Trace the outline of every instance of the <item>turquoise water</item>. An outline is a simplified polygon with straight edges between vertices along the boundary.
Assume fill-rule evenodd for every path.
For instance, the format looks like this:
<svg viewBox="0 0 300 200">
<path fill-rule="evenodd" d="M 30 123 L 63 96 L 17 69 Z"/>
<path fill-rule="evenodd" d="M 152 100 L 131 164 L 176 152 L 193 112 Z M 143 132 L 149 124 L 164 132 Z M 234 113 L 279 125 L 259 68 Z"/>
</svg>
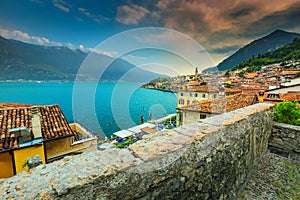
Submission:
<svg viewBox="0 0 300 200">
<path fill-rule="evenodd" d="M 149 120 L 150 111 L 154 119 L 162 118 L 167 114 L 175 113 L 176 107 L 176 95 L 171 93 L 140 88 L 141 83 L 128 83 L 122 82 L 114 83 L 110 82 L 96 83 L 84 82 L 75 84 L 70 82 L 43 82 L 39 83 L 33 82 L 2 82 L 0 85 L 0 102 L 9 102 L 47 105 L 54 104 L 59 104 L 68 121 L 71 122 L 78 121 L 92 131 L 98 134 L 102 137 L 109 136 L 113 133 L 121 129 L 129 128 L 140 123 L 140 116 L 144 115 L 145 120 Z"/>
</svg>

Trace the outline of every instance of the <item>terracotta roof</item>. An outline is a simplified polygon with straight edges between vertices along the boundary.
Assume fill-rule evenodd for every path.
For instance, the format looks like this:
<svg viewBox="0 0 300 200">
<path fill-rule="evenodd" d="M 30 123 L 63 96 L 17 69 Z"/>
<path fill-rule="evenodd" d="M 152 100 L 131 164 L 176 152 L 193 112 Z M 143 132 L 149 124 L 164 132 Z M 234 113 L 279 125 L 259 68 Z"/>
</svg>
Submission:
<svg viewBox="0 0 300 200">
<path fill-rule="evenodd" d="M 256 84 L 254 85 L 241 85 L 241 90 L 249 89 L 250 90 L 263 90 L 267 89 L 267 86 L 260 84 L 261 85 Z"/>
<path fill-rule="evenodd" d="M 293 101 L 298 100 L 296 101 L 300 102 L 300 92 L 289 92 L 285 94 L 283 94 L 282 99 L 285 100 Z"/>
<path fill-rule="evenodd" d="M 225 88 L 225 93 L 229 93 L 227 94 L 232 93 L 241 93 L 242 91 L 238 89 L 234 88 Z"/>
<path fill-rule="evenodd" d="M 181 90 L 178 92 L 204 92 L 208 93 L 219 92 L 219 90 L 218 86 L 212 85 L 203 85 L 201 86 L 197 86 L 193 88 L 190 88 L 186 90 Z"/>
<path fill-rule="evenodd" d="M 0 151 L 5 149 L 14 148 L 18 147 L 18 138 L 15 138 L 15 135 L 10 133 L 9 130 L 14 128 L 25 127 L 29 129 L 32 135 L 32 123 L 30 113 L 31 115 L 30 107 L 28 106 L 15 107 L 13 108 L 9 106 L 4 108 L 0 108 L 0 133 L 1 137 L 0 144 Z M 76 132 L 72 131 L 63 113 L 58 105 L 51 105 L 49 106 L 37 106 L 40 115 L 40 119 L 42 135 L 44 140 L 48 140 L 62 137 L 76 135 Z"/>
<path fill-rule="evenodd" d="M 264 100 L 269 101 L 275 101 L 275 102 L 287 100 L 292 101 L 298 100 L 296 101 L 300 102 L 300 92 L 293 92 L 281 93 L 277 92 L 279 93 L 275 93 L 272 91 L 270 92 L 268 92 L 264 94 Z M 280 97 L 278 98 L 277 98 L 272 97 L 276 95 L 276 94 Z M 270 95 L 268 98 L 269 93 Z"/>
<path fill-rule="evenodd" d="M 234 95 L 228 96 L 224 98 L 220 98 L 210 99 L 202 101 L 195 105 L 190 105 L 183 107 L 180 108 L 180 110 L 187 111 L 203 112 L 208 113 L 212 113 L 219 114 L 232 111 L 241 108 L 251 105 L 255 103 L 255 96 L 254 94 L 248 95 L 241 94 L 238 94 Z"/>
<path fill-rule="evenodd" d="M 5 108 L 13 108 L 26 107 L 30 107 L 34 105 L 32 104 L 26 104 L 12 103 L 6 103 L 0 102 L 0 109 Z"/>
<path fill-rule="evenodd" d="M 284 75 L 294 75 L 300 72 L 300 69 L 291 69 L 289 70 L 285 70 L 281 73 Z"/>
<path fill-rule="evenodd" d="M 243 75 L 247 78 L 251 78 L 251 79 L 259 75 L 258 74 L 257 72 L 253 72 L 251 73 L 247 73 Z"/>
</svg>

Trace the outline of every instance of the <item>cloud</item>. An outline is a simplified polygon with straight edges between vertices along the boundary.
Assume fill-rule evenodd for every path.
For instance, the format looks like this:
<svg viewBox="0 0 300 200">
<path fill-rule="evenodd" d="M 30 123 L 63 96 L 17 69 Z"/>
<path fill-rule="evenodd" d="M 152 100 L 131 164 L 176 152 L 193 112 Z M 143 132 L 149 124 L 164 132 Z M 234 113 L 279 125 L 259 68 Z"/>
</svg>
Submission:
<svg viewBox="0 0 300 200">
<path fill-rule="evenodd" d="M 63 0 L 53 0 L 53 2 L 52 2 L 54 6 L 61 10 L 65 12 L 69 12 L 71 7 L 72 7 L 71 4 L 70 4 Z"/>
<path fill-rule="evenodd" d="M 146 16 L 145 15 L 149 13 L 149 10 L 141 6 L 135 5 L 134 4 L 129 6 L 128 5 L 124 5 L 117 8 L 117 12 L 116 21 L 122 24 L 129 25 L 137 25 L 141 19 L 142 19 Z"/>
<path fill-rule="evenodd" d="M 156 5 L 156 9 L 150 15 L 157 20 L 162 22 L 162 26 L 177 30 L 188 35 L 196 40 L 207 49 L 211 51 L 215 49 L 214 53 L 218 53 L 223 54 L 226 49 L 233 51 L 235 47 L 238 48 L 257 38 L 267 34 L 274 30 L 279 28 L 283 29 L 300 30 L 300 24 L 294 19 L 299 19 L 300 15 L 299 0 L 280 1 L 264 0 L 266 1 L 257 0 L 247 1 L 233 0 L 223 1 L 221 4 L 219 0 L 195 0 L 191 1 L 181 0 L 159 0 Z"/>
<path fill-rule="evenodd" d="M 71 43 L 65 43 L 65 47 L 66 46 L 71 49 L 74 49 L 74 45 Z"/>
<path fill-rule="evenodd" d="M 244 8 L 243 8 L 234 12 L 230 14 L 231 17 L 236 18 L 237 18 L 250 15 L 251 13 L 252 12 L 256 9 L 252 7 L 246 7 Z"/>
<path fill-rule="evenodd" d="M 51 41 L 47 38 L 44 37 L 32 36 L 27 33 L 23 32 L 19 30 L 15 30 L 11 31 L 6 29 L 0 29 L 0 35 L 8 39 L 12 39 L 22 41 L 28 43 L 36 44 L 39 45 L 56 46 L 61 46 L 63 45 L 59 42 Z"/>
<path fill-rule="evenodd" d="M 221 54 L 229 54 L 236 50 L 237 49 L 241 48 L 243 46 L 239 45 L 234 45 L 232 46 L 226 46 L 222 48 L 216 48 L 210 51 L 210 53 Z"/>
<path fill-rule="evenodd" d="M 78 8 L 78 11 L 87 17 L 95 21 L 96 22 L 101 24 L 102 23 L 108 21 L 110 21 L 110 19 L 106 17 L 100 15 L 96 15 L 92 14 L 87 10 L 84 8 Z"/>
<path fill-rule="evenodd" d="M 95 53 L 105 55 L 110 57 L 114 57 L 119 54 L 118 53 L 118 52 L 113 51 L 113 52 L 104 51 L 96 48 L 87 48 L 83 46 L 85 45 L 80 44 L 78 48 L 82 51 L 86 53 L 94 52 Z"/>
<path fill-rule="evenodd" d="M 287 10 L 284 10 L 271 13 L 254 22 L 241 26 L 244 31 L 244 36 L 247 37 L 251 37 L 264 34 L 267 32 L 271 32 L 275 30 L 276 29 L 282 29 L 294 31 L 300 31 L 300 27 L 299 23 L 296 19 L 300 19 L 300 5 L 296 4 Z M 253 30 L 257 30 L 254 32 L 253 34 Z"/>
</svg>

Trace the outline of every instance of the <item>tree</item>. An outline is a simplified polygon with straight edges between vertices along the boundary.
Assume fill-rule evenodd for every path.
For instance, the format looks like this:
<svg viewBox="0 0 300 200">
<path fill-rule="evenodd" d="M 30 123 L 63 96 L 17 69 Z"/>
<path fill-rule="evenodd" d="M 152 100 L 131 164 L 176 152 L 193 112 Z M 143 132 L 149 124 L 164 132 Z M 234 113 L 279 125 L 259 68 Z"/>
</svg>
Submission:
<svg viewBox="0 0 300 200">
<path fill-rule="evenodd" d="M 296 125 L 300 126 L 300 108 L 298 107 L 299 103 L 296 101 L 293 102 L 289 101 L 285 101 L 276 105 L 274 113 L 274 120 L 278 122 L 285 123 L 289 124 Z"/>
</svg>

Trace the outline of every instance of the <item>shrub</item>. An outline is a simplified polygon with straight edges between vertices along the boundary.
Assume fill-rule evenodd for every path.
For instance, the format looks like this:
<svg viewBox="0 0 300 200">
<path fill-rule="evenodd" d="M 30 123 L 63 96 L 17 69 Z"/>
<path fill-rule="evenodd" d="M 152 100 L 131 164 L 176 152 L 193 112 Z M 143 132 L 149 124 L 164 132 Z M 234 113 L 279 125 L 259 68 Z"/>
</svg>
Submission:
<svg viewBox="0 0 300 200">
<path fill-rule="evenodd" d="M 135 138 L 130 138 L 125 141 L 121 143 L 118 142 L 114 145 L 119 148 L 124 148 L 128 146 L 136 141 Z"/>
<path fill-rule="evenodd" d="M 274 120 L 278 122 L 285 123 L 289 124 L 296 125 L 300 126 L 300 109 L 298 106 L 299 103 L 296 101 L 293 102 L 289 101 L 285 101 L 276 105 L 274 115 Z"/>
</svg>

